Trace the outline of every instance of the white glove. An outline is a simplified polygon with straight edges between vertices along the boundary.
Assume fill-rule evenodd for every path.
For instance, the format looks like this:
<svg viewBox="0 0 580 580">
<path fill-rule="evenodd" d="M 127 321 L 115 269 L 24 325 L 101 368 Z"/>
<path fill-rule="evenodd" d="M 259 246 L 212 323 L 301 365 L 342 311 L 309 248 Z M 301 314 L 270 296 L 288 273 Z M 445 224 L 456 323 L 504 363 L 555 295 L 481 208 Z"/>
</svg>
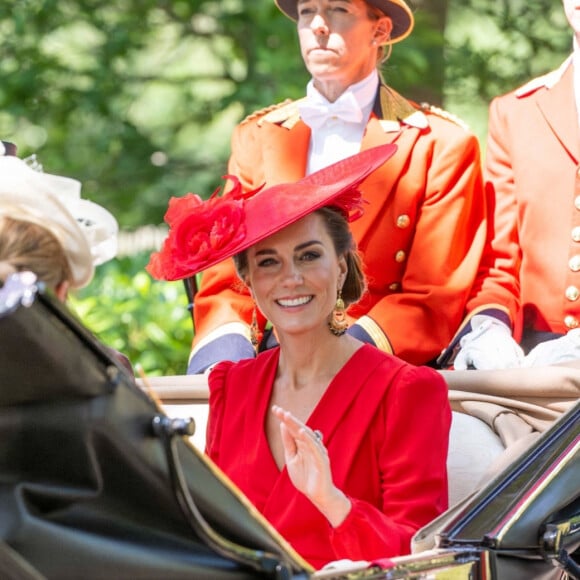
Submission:
<svg viewBox="0 0 580 580">
<path fill-rule="evenodd" d="M 523 360 L 522 367 L 531 367 L 546 366 L 576 359 L 580 359 L 580 328 L 571 330 L 565 335 L 561 337 L 543 342 L 534 347 Z"/>
<path fill-rule="evenodd" d="M 472 367 L 479 369 L 498 369 L 519 367 L 524 357 L 523 350 L 512 337 L 510 328 L 502 322 L 491 316 L 485 315 L 475 315 L 471 320 L 472 331 L 466 334 L 460 341 L 461 348 L 454 361 L 454 368 L 458 370 L 465 370 Z"/>
</svg>

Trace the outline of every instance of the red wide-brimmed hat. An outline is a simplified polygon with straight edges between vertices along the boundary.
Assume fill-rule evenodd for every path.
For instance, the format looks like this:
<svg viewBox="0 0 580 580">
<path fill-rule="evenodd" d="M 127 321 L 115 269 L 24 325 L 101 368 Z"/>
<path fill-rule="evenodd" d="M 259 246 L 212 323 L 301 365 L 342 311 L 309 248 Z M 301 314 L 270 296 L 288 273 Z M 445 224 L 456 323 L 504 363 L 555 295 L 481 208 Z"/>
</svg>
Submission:
<svg viewBox="0 0 580 580">
<path fill-rule="evenodd" d="M 397 146 L 393 144 L 385 144 L 365 151 L 329 166 L 296 182 L 277 185 L 244 193 L 238 180 L 233 176 L 224 176 L 233 181 L 234 187 L 222 196 L 218 196 L 219 188 L 206 202 L 193 193 L 177 198 L 171 197 L 165 219 L 170 229 L 160 251 L 152 255 L 146 269 L 154 278 L 164 280 L 178 280 L 187 278 L 220 262 L 244 250 L 290 225 L 323 206 L 337 207 L 350 222 L 362 214 L 362 196 L 357 188 L 366 177 L 383 164 L 395 153 Z"/>
<path fill-rule="evenodd" d="M 365 0 L 368 4 L 381 10 L 384 14 L 392 19 L 393 29 L 388 44 L 393 44 L 402 40 L 410 34 L 414 26 L 414 18 L 411 10 L 404 0 Z M 290 18 L 295 21 L 298 19 L 297 6 L 297 0 L 274 0 L 279 9 Z"/>
</svg>

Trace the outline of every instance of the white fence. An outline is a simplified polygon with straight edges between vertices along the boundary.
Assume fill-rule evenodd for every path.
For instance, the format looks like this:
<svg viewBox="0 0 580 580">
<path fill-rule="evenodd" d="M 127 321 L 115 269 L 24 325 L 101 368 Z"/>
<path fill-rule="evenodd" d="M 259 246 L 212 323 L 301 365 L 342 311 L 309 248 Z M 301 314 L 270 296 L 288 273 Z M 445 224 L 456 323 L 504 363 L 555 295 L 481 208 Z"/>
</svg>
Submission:
<svg viewBox="0 0 580 580">
<path fill-rule="evenodd" d="M 161 246 L 162 242 L 167 234 L 167 226 L 145 225 L 133 231 L 120 231 L 118 235 L 118 250 L 117 257 L 133 256 L 141 252 L 158 250 Z"/>
</svg>

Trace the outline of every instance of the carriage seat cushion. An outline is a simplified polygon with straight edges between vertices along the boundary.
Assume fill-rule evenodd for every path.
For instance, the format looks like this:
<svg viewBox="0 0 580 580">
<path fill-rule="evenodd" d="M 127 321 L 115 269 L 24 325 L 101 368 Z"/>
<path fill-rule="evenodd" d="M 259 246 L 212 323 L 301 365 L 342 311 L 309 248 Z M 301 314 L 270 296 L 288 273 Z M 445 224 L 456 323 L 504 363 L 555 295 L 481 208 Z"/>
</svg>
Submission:
<svg viewBox="0 0 580 580">
<path fill-rule="evenodd" d="M 490 466 L 504 451 L 504 446 L 500 438 L 484 421 L 464 413 L 453 411 L 449 442 L 447 465 L 449 488 L 449 506 L 451 507 L 477 489 L 484 475 Z"/>
</svg>

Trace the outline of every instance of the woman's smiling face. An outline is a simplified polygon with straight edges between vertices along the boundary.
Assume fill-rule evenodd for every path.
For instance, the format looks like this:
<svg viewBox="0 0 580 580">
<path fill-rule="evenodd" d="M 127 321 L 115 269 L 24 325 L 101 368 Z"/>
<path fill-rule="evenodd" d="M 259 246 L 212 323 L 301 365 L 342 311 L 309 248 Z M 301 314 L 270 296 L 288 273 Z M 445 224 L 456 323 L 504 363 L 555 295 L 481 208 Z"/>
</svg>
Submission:
<svg viewBox="0 0 580 580">
<path fill-rule="evenodd" d="M 263 314 L 276 328 L 279 335 L 286 333 L 291 334 L 304 333 L 314 329 L 326 328 L 328 319 L 336 303 L 337 291 L 343 284 L 347 268 L 344 256 L 338 257 L 332 239 L 327 231 L 323 218 L 315 212 L 251 247 L 247 252 L 248 272 L 245 281 L 250 288 L 257 304 Z"/>
</svg>

